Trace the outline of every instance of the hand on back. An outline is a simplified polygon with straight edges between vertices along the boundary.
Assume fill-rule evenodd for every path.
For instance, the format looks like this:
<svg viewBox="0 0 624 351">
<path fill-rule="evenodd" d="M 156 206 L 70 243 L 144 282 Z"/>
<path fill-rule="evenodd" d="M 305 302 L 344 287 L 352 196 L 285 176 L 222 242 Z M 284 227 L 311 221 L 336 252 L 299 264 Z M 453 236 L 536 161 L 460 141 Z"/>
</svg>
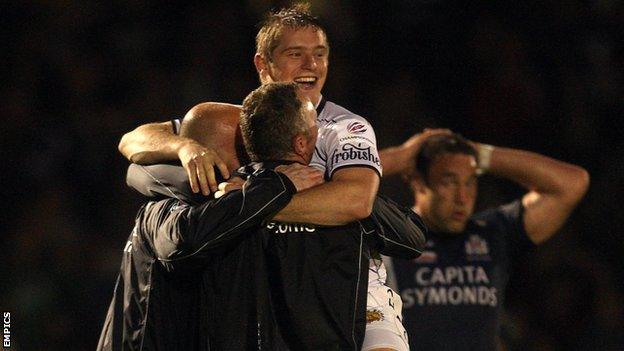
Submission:
<svg viewBox="0 0 624 351">
<path fill-rule="evenodd" d="M 214 167 L 218 168 L 223 178 L 228 179 L 230 175 L 226 165 L 214 150 L 203 146 L 200 144 L 191 140 L 179 149 L 178 156 L 188 175 L 192 191 L 196 193 L 200 191 L 205 195 L 209 195 L 211 191 L 216 192 L 218 189 Z"/>
</svg>

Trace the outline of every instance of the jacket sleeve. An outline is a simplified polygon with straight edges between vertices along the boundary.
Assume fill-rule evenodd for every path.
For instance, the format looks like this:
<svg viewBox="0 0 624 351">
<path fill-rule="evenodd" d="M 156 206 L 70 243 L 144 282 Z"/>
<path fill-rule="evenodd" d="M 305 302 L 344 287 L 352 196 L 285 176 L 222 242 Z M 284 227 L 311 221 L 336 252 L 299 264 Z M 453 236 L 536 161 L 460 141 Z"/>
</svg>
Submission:
<svg viewBox="0 0 624 351">
<path fill-rule="evenodd" d="M 262 221 L 269 218 L 286 206 L 296 192 L 296 188 L 286 176 L 272 170 L 262 170 L 251 174 L 241 190 L 232 191 L 220 198 L 207 201 L 199 205 L 191 205 L 172 199 L 148 203 L 140 217 L 140 225 L 146 232 L 155 255 L 167 271 L 184 271 L 202 267 L 216 250 L 243 239 L 240 235 L 250 235 L 256 232 Z"/>
<path fill-rule="evenodd" d="M 188 176 L 183 167 L 174 165 L 164 164 L 145 165 L 131 164 L 127 171 L 126 182 L 129 187 L 137 191 L 148 198 L 155 199 L 174 198 L 189 203 L 200 203 L 208 199 L 199 194 L 193 194 L 190 187 Z"/>
<path fill-rule="evenodd" d="M 365 221 L 363 225 L 367 234 L 369 245 L 380 253 L 387 256 L 408 259 L 419 257 L 424 249 L 426 238 L 427 229 L 420 217 L 410 209 L 399 205 L 388 198 L 378 194 L 375 200 L 371 216 Z"/>
</svg>

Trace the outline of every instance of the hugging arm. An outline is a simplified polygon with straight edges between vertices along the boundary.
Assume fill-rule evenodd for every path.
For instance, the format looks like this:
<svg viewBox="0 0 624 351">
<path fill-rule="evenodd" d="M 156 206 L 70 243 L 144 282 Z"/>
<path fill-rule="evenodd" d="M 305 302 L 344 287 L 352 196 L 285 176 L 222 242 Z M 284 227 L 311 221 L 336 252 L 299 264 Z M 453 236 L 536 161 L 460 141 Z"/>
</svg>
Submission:
<svg viewBox="0 0 624 351">
<path fill-rule="evenodd" d="M 369 244 L 380 253 L 387 256 L 408 259 L 419 257 L 423 250 L 426 240 L 427 229 L 420 217 L 410 209 L 399 205 L 386 197 L 378 195 L 375 200 L 371 216 L 366 220 L 362 222 L 365 229 L 368 235 Z"/>
<path fill-rule="evenodd" d="M 148 233 L 156 257 L 168 271 L 176 271 L 200 267 L 212 255 L 213 250 L 241 239 L 245 232 L 253 233 L 253 228 L 261 224 L 264 219 L 271 217 L 288 203 L 296 191 L 294 184 L 283 174 L 270 170 L 262 170 L 251 175 L 241 190 L 233 191 L 218 199 L 213 199 L 196 206 L 189 205 L 174 199 L 148 203 L 140 217 L 140 226 Z"/>
</svg>

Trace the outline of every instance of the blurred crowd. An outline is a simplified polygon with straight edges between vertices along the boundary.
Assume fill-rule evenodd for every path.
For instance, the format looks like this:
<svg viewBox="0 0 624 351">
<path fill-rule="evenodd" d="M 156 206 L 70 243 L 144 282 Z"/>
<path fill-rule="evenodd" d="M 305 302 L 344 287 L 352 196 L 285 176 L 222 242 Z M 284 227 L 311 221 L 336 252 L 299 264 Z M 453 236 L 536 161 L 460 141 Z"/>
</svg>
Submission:
<svg viewBox="0 0 624 351">
<path fill-rule="evenodd" d="M 317 1 L 311 7 L 327 26 L 331 48 L 329 77 L 324 95 L 368 119 L 376 130 L 379 148 L 398 144 L 425 127 L 448 127 L 476 141 L 534 151 L 585 167 L 593 177 L 589 192 L 564 229 L 555 238 L 529 255 L 512 277 L 507 300 L 508 310 L 502 336 L 508 350 L 624 350 L 624 243 L 619 201 L 624 197 L 624 124 L 620 120 L 624 112 L 624 4 L 616 0 L 578 1 L 495 1 L 460 5 L 455 2 L 430 0 L 374 1 Z M 208 1 L 180 4 L 173 2 L 17 1 L 0 4 L 2 21 L 0 112 L 2 119 L 2 212 L 0 242 L 2 249 L 0 308 L 12 314 L 12 339 L 17 350 L 94 350 L 113 290 L 123 248 L 141 199 L 125 187 L 126 160 L 116 151 L 121 135 L 145 122 L 181 117 L 192 105 L 204 101 L 240 102 L 258 83 L 252 62 L 256 25 L 265 11 L 288 4 L 284 1 L 249 0 L 245 1 Z M 520 194 L 522 189 L 486 176 L 482 180 L 478 207 L 502 203 Z M 381 191 L 407 206 L 412 199 L 400 179 L 384 179 Z"/>
</svg>

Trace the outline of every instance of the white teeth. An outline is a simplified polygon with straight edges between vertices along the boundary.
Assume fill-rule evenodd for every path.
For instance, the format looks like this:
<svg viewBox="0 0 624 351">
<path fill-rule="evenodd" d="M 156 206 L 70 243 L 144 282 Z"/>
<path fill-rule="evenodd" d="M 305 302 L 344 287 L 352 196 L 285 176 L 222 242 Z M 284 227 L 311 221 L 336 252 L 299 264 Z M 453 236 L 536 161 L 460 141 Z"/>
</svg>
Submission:
<svg viewBox="0 0 624 351">
<path fill-rule="evenodd" d="M 296 78 L 295 81 L 299 83 L 313 83 L 317 80 L 316 79 L 315 77 L 303 77 L 299 78 Z"/>
</svg>

